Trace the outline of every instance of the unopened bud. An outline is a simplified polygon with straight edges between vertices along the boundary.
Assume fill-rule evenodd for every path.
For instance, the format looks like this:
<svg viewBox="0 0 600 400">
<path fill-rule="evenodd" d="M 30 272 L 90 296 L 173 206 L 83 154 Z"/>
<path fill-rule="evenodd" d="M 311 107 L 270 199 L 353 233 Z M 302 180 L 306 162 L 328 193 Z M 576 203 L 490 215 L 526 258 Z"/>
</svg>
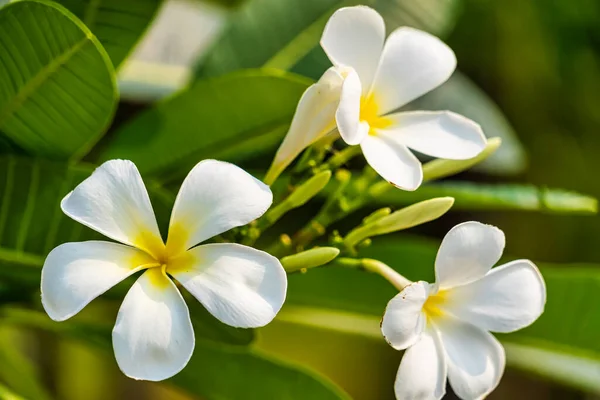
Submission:
<svg viewBox="0 0 600 400">
<path fill-rule="evenodd" d="M 497 137 L 487 139 L 486 147 L 476 156 L 470 159 L 464 160 L 459 160 L 437 159 L 429 162 L 423 165 L 423 181 L 429 181 L 453 175 L 468 169 L 483 161 L 495 152 L 501 146 L 501 139 Z"/>
<path fill-rule="evenodd" d="M 331 171 L 328 170 L 318 173 L 296 188 L 285 201 L 290 209 L 300 207 L 311 199 L 321 191 L 328 183 L 331 177 Z"/>
<path fill-rule="evenodd" d="M 318 247 L 292 255 L 284 257 L 280 260 L 285 270 L 289 273 L 291 272 L 304 271 L 308 269 L 317 267 L 328 263 L 337 257 L 340 252 L 339 249 L 332 247 Z"/>
<path fill-rule="evenodd" d="M 356 228 L 348 234 L 344 241 L 348 247 L 352 248 L 357 244 L 370 237 L 407 229 L 436 219 L 447 212 L 452 206 L 455 198 L 449 197 L 431 199 L 414 204 L 371 222 L 363 225 Z"/>
<path fill-rule="evenodd" d="M 366 225 L 370 223 L 374 222 L 390 214 L 391 214 L 391 209 L 388 207 L 384 208 L 382 208 L 373 212 L 363 219 L 363 224 Z"/>
</svg>

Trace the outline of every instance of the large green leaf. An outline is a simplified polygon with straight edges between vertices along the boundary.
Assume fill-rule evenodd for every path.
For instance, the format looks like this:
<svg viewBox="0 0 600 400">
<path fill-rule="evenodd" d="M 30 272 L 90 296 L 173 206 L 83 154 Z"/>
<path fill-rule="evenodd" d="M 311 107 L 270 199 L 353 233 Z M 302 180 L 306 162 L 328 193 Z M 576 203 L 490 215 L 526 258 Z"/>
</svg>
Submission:
<svg viewBox="0 0 600 400">
<path fill-rule="evenodd" d="M 105 130 L 113 115 L 117 101 L 117 92 L 114 71 L 108 56 L 93 34 L 79 20 L 63 7 L 54 3 L 28 0 L 11 3 L 0 9 L 0 130 L 16 143 L 30 153 L 57 159 L 78 158 L 87 152 Z"/>
<path fill-rule="evenodd" d="M 294 113 L 298 99 L 309 83 L 294 76 L 271 71 L 246 71 L 241 73 L 196 82 L 189 89 L 145 112 L 116 131 L 111 142 L 100 154 L 100 161 L 115 158 L 126 158 L 134 161 L 143 174 L 164 180 L 185 175 L 195 163 L 205 158 L 232 159 L 239 160 L 256 154 L 260 149 L 275 147 L 282 139 Z"/>
<path fill-rule="evenodd" d="M 306 399 L 325 400 L 349 399 L 349 397 L 327 380 L 307 369 L 269 357 L 254 349 L 220 344 L 197 339 L 193 357 L 184 370 L 167 382 L 175 385 L 193 394 L 209 399 L 295 399 L 302 400 Z M 53 322 L 41 313 L 19 309 L 4 309 L 0 315 L 5 323 L 20 326 L 38 328 L 53 332 L 64 338 L 72 338 L 110 352 L 110 325 L 85 325 L 68 321 L 60 323 Z"/>
<path fill-rule="evenodd" d="M 525 151 L 512 127 L 497 105 L 486 94 L 464 75 L 456 71 L 453 76 L 442 86 L 409 104 L 407 109 L 418 110 L 451 110 L 472 119 L 481 125 L 485 134 L 488 138 L 493 137 L 500 137 L 503 143 L 498 150 L 474 169 L 497 174 L 513 174 L 521 172 L 527 167 L 527 160 Z"/>
<path fill-rule="evenodd" d="M 597 213 L 597 200 L 593 197 L 561 189 L 550 189 L 528 184 L 485 184 L 455 181 L 443 181 L 424 185 L 414 192 L 409 192 L 391 189 L 372 200 L 378 205 L 406 205 L 431 198 L 447 196 L 456 198 L 453 210 L 510 210 L 539 211 L 549 213 L 574 214 L 590 215 Z"/>
<path fill-rule="evenodd" d="M 116 67 L 125 59 L 153 19 L 163 0 L 56 0 L 77 16 L 96 36 L 103 46 Z"/>
<path fill-rule="evenodd" d="M 23 352 L 22 346 L 19 342 L 19 332 L 2 325 L 0 328 L 0 381 L 5 382 L 13 390 L 28 399 L 45 400 L 51 399 L 51 397 L 40 381 L 37 370 L 32 362 Z M 0 387 L 0 399 L 4 399 L 2 392 Z"/>
<path fill-rule="evenodd" d="M 198 74 L 202 76 L 213 76 L 240 69 L 268 66 L 272 68 L 289 69 L 300 63 L 297 71 L 312 77 L 320 75 L 328 65 L 323 53 L 317 46 L 323 29 L 330 15 L 338 8 L 360 4 L 369 5 L 380 11 L 386 20 L 388 30 L 401 25 L 409 25 L 438 34 L 446 33 L 453 24 L 456 6 L 461 2 L 457 0 L 323 0 L 250 0 L 230 17 L 229 24 L 220 38 L 206 56 L 200 66 Z"/>
</svg>

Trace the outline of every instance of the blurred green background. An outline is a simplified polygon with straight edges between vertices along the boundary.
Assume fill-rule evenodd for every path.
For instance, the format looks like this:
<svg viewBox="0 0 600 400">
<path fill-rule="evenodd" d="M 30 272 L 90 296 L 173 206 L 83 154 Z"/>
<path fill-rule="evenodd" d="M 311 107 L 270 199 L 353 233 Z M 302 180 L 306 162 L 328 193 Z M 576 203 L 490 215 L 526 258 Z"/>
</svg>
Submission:
<svg viewBox="0 0 600 400">
<path fill-rule="evenodd" d="M 410 7 L 447 7 L 451 17 L 414 22 L 441 35 L 457 54 L 460 80 L 467 76 L 500 107 L 516 136 L 505 138 L 506 151 L 482 170 L 463 173 L 455 179 L 490 184 L 503 182 L 536 184 L 541 187 L 559 187 L 600 197 L 600 156 L 600 2 L 596 0 L 480 0 L 442 1 L 400 0 L 400 9 L 412 2 Z M 365 307 L 378 307 L 395 293 L 377 278 L 353 271 L 337 279 L 336 271 L 315 271 L 308 274 L 290 276 L 290 303 L 274 323 L 256 332 L 258 350 L 272 356 L 291 360 L 320 372 L 355 399 L 376 400 L 393 399 L 393 381 L 402 354 L 388 347 L 378 333 L 376 317 L 354 313 L 355 307 L 322 300 L 336 312 L 311 308 L 318 301 L 306 296 L 327 292 L 340 293 L 340 302 L 353 298 L 360 306 L 363 296 L 376 296 L 376 300 L 364 299 Z M 0 330 L 0 399 L 13 399 L 11 391 L 32 399 L 198 399 L 180 388 L 193 389 L 196 372 L 190 364 L 185 377 L 159 384 L 130 381 L 119 372 L 111 352 L 104 342 L 98 347 L 84 345 L 65 330 L 24 329 L 5 323 Z M 237 65 L 222 54 L 204 59 L 205 54 L 218 39 L 225 21 L 242 17 L 248 4 L 259 0 L 216 1 L 198 7 L 198 2 L 173 1 L 161 8 L 157 19 L 132 58 L 136 61 L 161 65 L 160 74 L 139 75 L 139 71 L 127 64 L 119 71 L 122 97 L 113 128 L 85 160 L 93 162 L 102 157 L 102 152 L 123 122 L 147 109 L 149 100 L 169 95 L 191 76 L 212 76 L 244 66 L 258 67 L 263 64 L 252 61 L 247 65 Z M 365 250 L 364 256 L 376 256 L 402 270 L 412 279 L 431 279 L 434 255 L 431 249 L 454 223 L 474 219 L 497 225 L 507 234 L 507 258 L 526 258 L 545 263 L 582 264 L 586 271 L 600 264 L 600 225 L 596 216 L 527 212 L 522 210 L 466 211 L 466 206 L 440 220 L 414 230 L 398 245 L 390 237 L 382 248 Z M 588 364 L 564 364 L 565 368 L 587 378 L 586 383 L 540 371 L 539 366 L 527 368 L 527 358 L 538 358 L 515 345 L 506 349 L 516 364 L 510 364 L 503 381 L 489 399 L 598 399 L 600 391 L 600 364 L 597 358 Z M 581 329 L 598 325 L 589 318 L 599 304 L 596 298 L 585 299 L 594 288 L 591 283 L 586 295 L 574 303 L 592 310 L 572 309 L 564 325 L 556 314 L 554 322 L 530 328 L 541 338 L 546 334 L 540 330 L 557 329 L 563 338 L 576 337 Z M 316 79 L 325 69 L 318 48 L 288 67 L 293 71 Z M 112 323 L 119 301 L 112 298 L 90 306 L 75 321 L 97 321 L 99 315 Z M 264 170 L 271 158 L 251 153 L 239 163 L 250 170 Z M 285 223 L 300 225 L 303 219 L 319 210 L 316 205 L 289 216 Z M 319 2 L 278 1 L 281 7 L 312 7 Z M 364 210 L 336 228 L 349 229 L 369 211 Z M 250 61 L 263 43 L 258 41 L 249 45 L 247 57 Z M 392 246 L 410 248 L 405 259 L 399 260 Z M 198 19 L 184 19 L 188 5 L 197 11 Z M 215 375 L 223 374 L 225 380 L 231 370 L 215 364 Z M 386 19 L 394 19 L 397 11 L 380 9 Z M 230 34 L 228 45 L 233 47 L 240 38 Z M 262 386 L 260 368 L 252 384 Z M 60 3 L 77 8 L 80 4 L 74 0 Z M 559 294 L 575 297 L 566 286 Z M 224 395 L 205 398 L 210 400 L 232 399 Z M 179 180 L 173 179 L 167 187 L 176 188 Z M 246 399 L 256 399 L 250 387 Z M 428 101 L 441 100 L 434 92 Z M 19 320 L 18 314 L 2 318 Z M 44 328 L 44 322 L 30 324 Z M 234 371 L 244 377 L 246 371 Z M 576 325 L 580 312 L 581 326 Z M 461 105 L 476 108 L 477 104 Z"/>
</svg>

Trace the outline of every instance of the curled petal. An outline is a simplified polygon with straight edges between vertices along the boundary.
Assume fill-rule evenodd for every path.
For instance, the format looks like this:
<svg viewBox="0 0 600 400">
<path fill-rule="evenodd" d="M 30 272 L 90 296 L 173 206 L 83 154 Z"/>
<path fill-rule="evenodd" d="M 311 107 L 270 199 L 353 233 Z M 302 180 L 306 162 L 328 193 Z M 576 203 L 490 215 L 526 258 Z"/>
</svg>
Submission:
<svg viewBox="0 0 600 400">
<path fill-rule="evenodd" d="M 460 224 L 451 229 L 444 238 L 438 251 L 435 263 L 436 281 L 441 289 L 446 289 L 476 281 L 485 275 L 501 257 L 505 244 L 505 237 L 501 230 L 493 226 L 472 221 Z"/>
<path fill-rule="evenodd" d="M 134 284 L 126 296 L 120 309 L 112 336 L 115 355 L 118 364 L 123 373 L 132 378 L 141 380 L 160 381 L 173 376 L 183 369 L 191 357 L 195 342 L 193 330 L 187 306 L 173 282 L 158 268 L 152 268 L 144 273 Z"/>
<path fill-rule="evenodd" d="M 332 67 L 325 72 L 318 82 L 310 86 L 303 94 L 296 109 L 290 128 L 283 141 L 278 149 L 272 164 L 263 181 L 270 186 L 285 169 L 303 150 L 336 128 L 335 114 L 340 100 L 340 92 L 344 79 L 338 68 Z"/>
<path fill-rule="evenodd" d="M 204 305 L 211 314 L 224 323 L 236 327 L 246 328 L 263 326 L 269 323 L 280 310 L 286 297 L 287 285 L 287 276 L 279 260 L 264 252 L 238 244 L 208 244 L 196 247 L 187 252 L 190 258 L 169 272 L 195 297 Z"/>
<path fill-rule="evenodd" d="M 61 207 L 66 215 L 114 240 L 133 246 L 154 254 L 162 248 L 163 244 L 147 191 L 137 168 L 130 160 L 109 160 L 96 169 L 90 177 L 86 179 L 62 200 Z"/>
<path fill-rule="evenodd" d="M 530 260 L 517 260 L 493 269 L 482 278 L 469 284 L 457 287 L 447 292 L 445 309 L 456 317 L 468 322 L 484 330 L 504 333 L 511 332 L 524 328 L 534 322 L 543 312 L 546 299 L 546 290 L 543 278 L 536 266 Z"/>
<path fill-rule="evenodd" d="M 212 160 L 204 160 L 196 165 L 190 172 L 183 182 L 176 199 L 171 217 L 167 245 L 167 251 L 171 254 L 178 254 L 207 239 L 236 227 L 244 225 L 259 217 L 268 209 L 272 202 L 272 194 L 268 186 L 259 181 L 239 167 L 229 163 Z"/>
<path fill-rule="evenodd" d="M 433 328 L 426 329 L 417 342 L 405 351 L 396 377 L 395 386 L 395 392 L 397 400 L 439 400 L 444 396 L 445 392 L 447 371 L 444 351 L 437 333 Z"/>
<path fill-rule="evenodd" d="M 345 142 L 350 145 L 356 145 L 360 143 L 368 133 L 370 127 L 365 123 L 361 123 L 360 118 L 361 96 L 361 84 L 357 74 L 354 70 L 350 70 L 343 83 L 341 92 L 339 105 L 336 114 L 336 121 L 339 132 Z"/>
<path fill-rule="evenodd" d="M 450 77 L 456 66 L 456 58 L 452 50 L 438 38 L 428 33 L 413 28 L 403 27 L 394 31 L 388 38 L 385 44 L 376 76 L 370 93 L 376 96 L 381 113 L 385 114 L 395 110 L 441 85 Z"/>
<path fill-rule="evenodd" d="M 423 312 L 423 306 L 429 295 L 429 284 L 425 282 L 415 282 L 406 287 L 388 303 L 381 325 L 382 334 L 388 343 L 397 350 L 402 350 L 414 344 L 419 338 L 425 327 L 426 321 L 426 317 Z"/>
<path fill-rule="evenodd" d="M 412 191 L 417 189 L 422 184 L 423 174 L 421 164 L 417 158 L 413 155 L 407 147 L 396 142 L 383 134 L 376 135 L 369 135 L 360 143 L 363 154 L 370 166 L 383 178 L 395 186 L 405 190 Z"/>
<path fill-rule="evenodd" d="M 115 243 L 99 241 L 88 241 L 75 243 L 65 243 L 52 250 L 46 259 L 42 269 L 41 284 L 41 296 L 44 309 L 53 320 L 60 321 L 66 320 L 76 314 L 94 299 L 115 285 L 153 261 L 145 252 L 131 247 Z"/>
<path fill-rule="evenodd" d="M 457 160 L 469 159 L 478 155 L 486 146 L 486 140 L 480 126 L 474 122 L 458 114 L 447 111 L 433 112 L 423 111 L 397 113 L 385 117 L 391 124 L 384 129 L 390 138 L 418 152 L 434 157 Z"/>
<path fill-rule="evenodd" d="M 362 84 L 362 90 L 366 94 L 371 86 L 380 58 L 385 38 L 385 26 L 382 17 L 374 10 L 365 6 L 340 8 L 332 15 L 325 27 L 321 40 L 321 46 L 333 64 L 338 67 L 345 66 L 351 67 L 357 72 Z"/>
</svg>

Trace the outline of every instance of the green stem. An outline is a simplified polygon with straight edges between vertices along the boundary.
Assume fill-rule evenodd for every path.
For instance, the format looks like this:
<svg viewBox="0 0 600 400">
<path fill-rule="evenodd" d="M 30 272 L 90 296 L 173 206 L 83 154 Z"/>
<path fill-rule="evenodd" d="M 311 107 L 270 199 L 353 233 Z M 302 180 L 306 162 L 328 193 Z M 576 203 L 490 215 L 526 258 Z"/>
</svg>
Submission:
<svg viewBox="0 0 600 400">
<path fill-rule="evenodd" d="M 378 274 L 392 284 L 397 290 L 402 291 L 407 286 L 411 284 L 412 282 L 384 263 L 378 260 L 365 258 L 361 259 L 343 257 L 339 257 L 333 261 L 332 265 L 335 265 L 347 268 L 361 269 L 373 273 Z"/>
<path fill-rule="evenodd" d="M 318 170 L 320 171 L 327 170 L 335 170 L 345 164 L 351 159 L 362 152 L 360 146 L 348 146 L 340 151 L 336 153 L 325 163 L 320 166 Z"/>
</svg>

